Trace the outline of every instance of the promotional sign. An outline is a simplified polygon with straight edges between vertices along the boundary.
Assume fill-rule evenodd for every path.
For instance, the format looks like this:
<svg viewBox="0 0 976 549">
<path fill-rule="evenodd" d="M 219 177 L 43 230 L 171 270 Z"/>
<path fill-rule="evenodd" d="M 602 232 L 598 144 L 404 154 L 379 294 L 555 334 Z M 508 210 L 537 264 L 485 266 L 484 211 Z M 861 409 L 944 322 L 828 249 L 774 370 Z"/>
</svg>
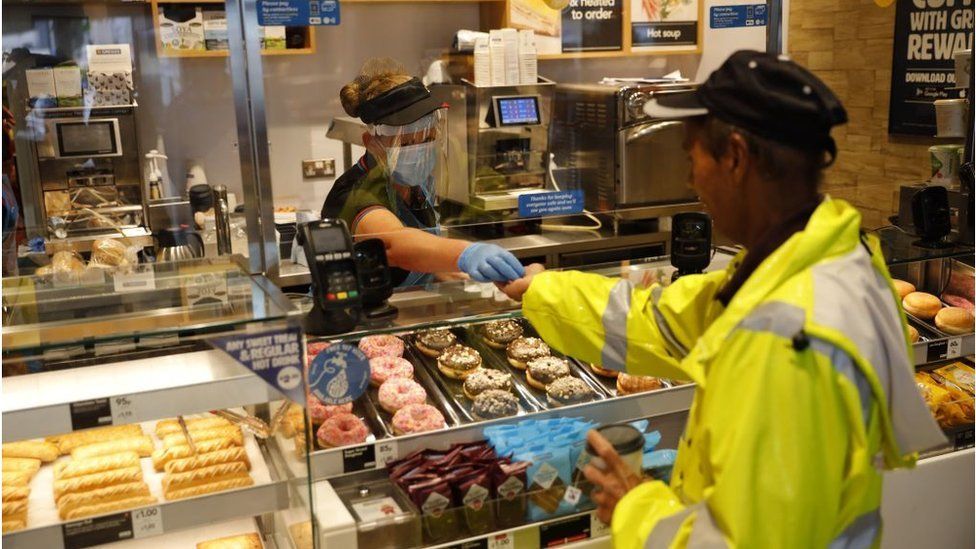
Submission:
<svg viewBox="0 0 976 549">
<path fill-rule="evenodd" d="M 570 0 L 568 7 L 563 10 L 561 15 L 562 29 L 562 52 L 609 51 L 620 51 L 623 45 L 622 34 L 623 0 Z"/>
<path fill-rule="evenodd" d="M 302 382 L 302 374 L 304 359 L 304 349 L 301 329 L 296 326 L 283 329 L 257 333 L 238 334 L 210 339 L 210 344 L 221 350 L 258 375 L 269 385 L 275 388 L 294 402 L 305 403 L 305 394 Z"/>
<path fill-rule="evenodd" d="M 260 26 L 333 26 L 340 24 L 340 10 L 338 0 L 258 0 L 258 22 Z"/>
<path fill-rule="evenodd" d="M 741 27 L 766 26 L 767 22 L 767 6 L 764 4 L 755 4 L 751 5 L 738 5 L 716 6 L 710 8 L 709 13 L 709 28 L 718 29 Z"/>
<path fill-rule="evenodd" d="M 580 190 L 573 190 L 569 191 L 563 191 L 532 193 L 525 193 L 518 197 L 519 216 L 524 218 L 557 215 L 568 215 L 582 213 L 584 205 L 584 192 Z"/>
<path fill-rule="evenodd" d="M 936 136 L 934 100 L 959 98 L 959 91 L 955 89 L 953 53 L 960 50 L 973 49 L 973 8 L 971 0 L 898 0 L 896 11 L 888 133 L 930 136 Z"/>
<path fill-rule="evenodd" d="M 640 51 L 697 50 L 699 43 L 699 21 L 701 10 L 700 0 L 629 0 L 631 8 L 631 23 L 632 51 Z"/>
<path fill-rule="evenodd" d="M 310 392 L 326 405 L 336 405 L 351 402 L 363 394 L 369 385 L 370 375 L 369 361 L 364 353 L 356 346 L 340 343 L 331 346 L 316 355 L 309 366 L 308 381 Z"/>
</svg>

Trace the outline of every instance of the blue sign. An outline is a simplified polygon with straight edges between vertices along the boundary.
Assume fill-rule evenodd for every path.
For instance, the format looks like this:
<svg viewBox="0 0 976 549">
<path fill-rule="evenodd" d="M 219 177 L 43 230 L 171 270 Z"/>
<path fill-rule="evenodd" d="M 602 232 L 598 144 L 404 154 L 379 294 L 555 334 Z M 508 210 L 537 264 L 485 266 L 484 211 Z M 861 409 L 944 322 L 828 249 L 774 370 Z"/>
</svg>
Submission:
<svg viewBox="0 0 976 549">
<path fill-rule="evenodd" d="M 326 405 L 344 404 L 360 397 L 369 386 L 370 372 L 369 362 L 365 354 L 356 346 L 340 343 L 329 347 L 318 354 L 311 362 L 308 373 L 308 381 L 310 392 Z"/>
<path fill-rule="evenodd" d="M 211 339 L 210 343 L 227 354 L 259 376 L 268 384 L 278 390 L 294 402 L 305 403 L 305 394 L 302 381 L 302 374 L 304 359 L 304 348 L 301 328 L 292 327 L 281 330 L 225 336 Z"/>
<path fill-rule="evenodd" d="M 710 10 L 710 28 L 717 29 L 741 27 L 746 27 L 765 26 L 767 23 L 767 6 L 764 4 L 755 4 L 753 5 L 713 6 Z"/>
<path fill-rule="evenodd" d="M 260 26 L 331 26 L 340 24 L 340 10 L 338 0 L 258 0 L 258 21 Z"/>
<path fill-rule="evenodd" d="M 537 193 L 528 193 L 520 195 L 518 200 L 519 216 L 524 218 L 557 215 L 568 215 L 582 213 L 584 205 L 584 194 L 582 190 L 573 190 L 569 191 L 561 191 Z"/>
</svg>

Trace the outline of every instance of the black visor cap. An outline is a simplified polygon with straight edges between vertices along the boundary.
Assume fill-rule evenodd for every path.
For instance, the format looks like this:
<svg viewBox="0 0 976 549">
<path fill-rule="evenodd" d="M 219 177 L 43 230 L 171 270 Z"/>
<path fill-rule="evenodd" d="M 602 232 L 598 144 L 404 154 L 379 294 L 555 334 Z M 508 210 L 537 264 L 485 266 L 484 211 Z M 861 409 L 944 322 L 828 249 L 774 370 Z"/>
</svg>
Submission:
<svg viewBox="0 0 976 549">
<path fill-rule="evenodd" d="M 397 126 L 407 125 L 438 109 L 441 105 L 432 97 L 429 91 L 418 78 L 411 78 L 410 80 L 362 104 L 359 110 L 359 117 L 364 123 Z"/>
</svg>

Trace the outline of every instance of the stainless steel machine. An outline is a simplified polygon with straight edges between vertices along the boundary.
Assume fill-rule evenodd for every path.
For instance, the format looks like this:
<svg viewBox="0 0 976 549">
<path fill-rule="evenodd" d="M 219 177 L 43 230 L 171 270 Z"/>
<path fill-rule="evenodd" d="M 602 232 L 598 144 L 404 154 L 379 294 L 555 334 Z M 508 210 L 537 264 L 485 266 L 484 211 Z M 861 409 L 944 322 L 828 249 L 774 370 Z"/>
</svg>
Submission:
<svg viewBox="0 0 976 549">
<path fill-rule="evenodd" d="M 693 84 L 624 82 L 594 84 L 560 84 L 555 87 L 554 106 L 551 137 L 555 166 L 552 175 L 561 189 L 580 189 L 584 191 L 586 208 L 593 213 L 614 211 L 617 216 L 641 219 L 662 216 L 661 206 L 696 203 L 698 199 L 688 186 L 690 162 L 682 146 L 685 131 L 682 121 L 650 119 L 643 111 L 644 104 L 656 95 L 685 91 L 694 88 Z"/>
<path fill-rule="evenodd" d="M 439 190 L 440 197 L 484 211 L 512 210 L 518 207 L 518 191 L 545 188 L 549 156 L 549 134 L 553 105 L 554 82 L 540 77 L 538 84 L 528 85 L 478 87 L 465 80 L 461 85 L 431 86 L 432 95 L 448 104 L 448 176 L 445 183 L 447 188 Z"/>
<path fill-rule="evenodd" d="M 33 143 L 37 169 L 41 212 L 39 218 L 46 223 L 50 231 L 55 229 L 59 234 L 48 237 L 74 237 L 100 234 L 122 228 L 142 227 L 146 225 L 146 210 L 139 159 L 134 106 L 110 106 L 106 107 L 36 108 L 28 113 L 29 127 L 33 128 Z"/>
</svg>

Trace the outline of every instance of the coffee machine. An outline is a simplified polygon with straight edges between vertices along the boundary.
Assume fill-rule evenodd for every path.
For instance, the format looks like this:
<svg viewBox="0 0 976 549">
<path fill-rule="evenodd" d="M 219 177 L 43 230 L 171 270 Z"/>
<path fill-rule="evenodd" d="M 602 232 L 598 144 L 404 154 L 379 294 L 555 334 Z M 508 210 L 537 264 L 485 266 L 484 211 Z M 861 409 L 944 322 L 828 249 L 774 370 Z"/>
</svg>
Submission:
<svg viewBox="0 0 976 549">
<path fill-rule="evenodd" d="M 446 187 L 439 190 L 439 195 L 448 200 L 486 213 L 518 209 L 518 191 L 546 188 L 546 175 L 549 162 L 549 131 L 555 82 L 540 77 L 537 84 L 504 86 L 476 86 L 466 79 L 459 85 L 435 85 L 430 88 L 434 97 L 448 105 L 448 177 L 444 178 Z"/>
<path fill-rule="evenodd" d="M 107 106 L 98 107 L 35 108 L 28 113 L 28 118 L 33 118 L 33 143 L 40 190 L 40 219 L 45 221 L 50 231 L 56 226 L 58 234 L 48 234 L 52 237 L 96 235 L 122 228 L 146 226 L 145 204 L 138 151 L 134 106 Z"/>
</svg>

